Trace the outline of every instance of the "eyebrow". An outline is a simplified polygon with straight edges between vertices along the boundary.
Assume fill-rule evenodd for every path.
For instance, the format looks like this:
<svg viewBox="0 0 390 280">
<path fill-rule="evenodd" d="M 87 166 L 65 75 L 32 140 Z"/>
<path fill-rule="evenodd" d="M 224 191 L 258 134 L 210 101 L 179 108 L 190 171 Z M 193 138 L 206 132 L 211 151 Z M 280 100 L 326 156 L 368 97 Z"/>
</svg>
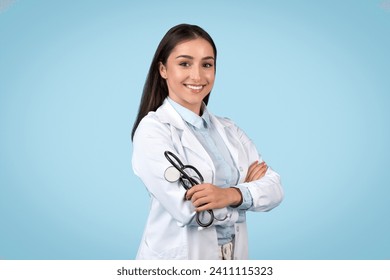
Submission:
<svg viewBox="0 0 390 280">
<path fill-rule="evenodd" d="M 180 55 L 176 57 L 176 59 L 181 58 L 193 59 L 195 58 L 189 55 Z M 202 58 L 202 60 L 206 60 L 210 59 L 214 60 L 216 59 L 212 56 L 209 56 Z"/>
</svg>

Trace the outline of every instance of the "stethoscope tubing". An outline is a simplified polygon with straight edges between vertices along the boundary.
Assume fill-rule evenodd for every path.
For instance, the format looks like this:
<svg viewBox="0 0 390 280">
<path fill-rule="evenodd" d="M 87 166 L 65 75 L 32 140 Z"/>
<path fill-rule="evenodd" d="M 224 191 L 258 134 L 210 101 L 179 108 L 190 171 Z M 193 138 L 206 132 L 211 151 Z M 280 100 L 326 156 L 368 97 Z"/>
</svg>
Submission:
<svg viewBox="0 0 390 280">
<path fill-rule="evenodd" d="M 166 158 L 180 173 L 181 174 L 180 181 L 183 187 L 187 190 L 196 185 L 203 183 L 204 180 L 202 175 L 201 174 L 194 166 L 190 165 L 184 165 L 177 156 L 173 153 L 169 151 L 165 151 L 164 154 Z M 205 223 L 204 223 L 200 220 L 200 216 L 202 212 L 197 212 L 196 215 L 196 222 L 202 227 L 209 227 L 213 222 L 214 218 L 214 214 L 212 210 L 207 210 L 207 211 L 210 215 L 211 216 L 209 222 Z M 193 170 L 199 177 L 199 182 L 195 179 L 191 177 L 184 171 L 187 167 Z M 189 181 L 192 187 L 188 187 L 184 182 L 183 178 Z M 173 157 L 176 161 L 176 162 L 170 158 Z"/>
<path fill-rule="evenodd" d="M 173 153 L 169 151 L 165 151 L 164 154 L 167 160 L 181 173 L 182 177 L 183 177 L 191 183 L 191 187 L 200 184 L 204 181 L 203 177 L 201 174 L 194 166 L 190 165 L 183 165 L 179 158 Z M 199 177 L 199 182 L 195 179 L 191 177 L 185 172 L 183 171 L 187 168 L 190 168 L 196 172 Z M 187 190 L 190 188 L 184 184 L 183 183 L 183 187 Z M 171 157 L 173 157 L 176 161 L 177 162 L 173 161 Z"/>
</svg>

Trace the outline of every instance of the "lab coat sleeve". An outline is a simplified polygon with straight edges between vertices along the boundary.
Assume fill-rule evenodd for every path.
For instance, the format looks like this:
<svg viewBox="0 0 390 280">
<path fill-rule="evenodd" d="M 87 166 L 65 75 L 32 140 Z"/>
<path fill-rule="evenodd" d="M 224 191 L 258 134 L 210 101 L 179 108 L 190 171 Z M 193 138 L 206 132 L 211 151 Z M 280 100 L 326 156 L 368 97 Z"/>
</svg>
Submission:
<svg viewBox="0 0 390 280">
<path fill-rule="evenodd" d="M 192 224 L 197 225 L 194 218 L 195 214 L 194 208 L 191 202 L 184 199 L 185 195 L 185 190 L 178 182 L 170 183 L 164 177 L 164 172 L 170 165 L 164 155 L 167 150 L 176 153 L 172 143 L 170 128 L 168 124 L 163 124 L 156 119 L 148 116 L 141 121 L 133 138 L 133 147 L 132 164 L 134 172 L 143 182 L 151 196 L 159 202 L 162 206 L 177 222 L 179 226 L 183 226 Z"/>
<path fill-rule="evenodd" d="M 282 202 L 284 195 L 279 174 L 274 171 L 271 167 L 268 167 L 266 174 L 258 180 L 246 183 L 242 183 L 237 185 L 238 188 L 243 189 L 247 189 L 252 197 L 252 205 L 245 210 L 256 211 L 268 211 L 276 207 Z M 238 126 L 234 125 L 235 129 L 240 141 L 243 146 L 248 159 L 248 166 L 252 163 L 257 160 L 260 162 L 264 161 L 261 156 L 258 152 L 254 144 L 242 130 Z"/>
</svg>

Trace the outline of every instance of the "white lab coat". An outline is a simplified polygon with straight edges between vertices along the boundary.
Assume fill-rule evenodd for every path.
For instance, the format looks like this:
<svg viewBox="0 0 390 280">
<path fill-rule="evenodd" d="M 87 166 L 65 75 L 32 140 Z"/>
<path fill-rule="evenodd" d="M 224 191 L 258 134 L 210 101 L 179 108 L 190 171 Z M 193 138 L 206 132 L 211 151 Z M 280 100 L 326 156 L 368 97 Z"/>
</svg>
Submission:
<svg viewBox="0 0 390 280">
<path fill-rule="evenodd" d="M 151 112 L 140 122 L 133 139 L 133 152 L 132 163 L 135 174 L 140 177 L 149 192 L 151 200 L 150 211 L 138 253 L 136 259 L 218 259 L 218 247 L 216 230 L 214 226 L 200 229 L 194 220 L 195 212 L 192 203 L 184 199 L 185 190 L 178 182 L 172 183 L 165 180 L 164 172 L 170 165 L 164 155 L 164 151 L 169 150 L 176 154 L 184 164 L 190 164 L 196 167 L 204 177 L 204 182 L 211 183 L 215 182 L 215 168 L 211 159 L 206 151 L 187 126 L 181 117 L 166 99 L 156 112 Z M 254 145 L 241 129 L 228 119 L 220 118 L 210 114 L 210 118 L 227 146 L 240 173 L 239 183 L 243 182 L 250 164 L 257 160 L 262 161 Z M 249 211 L 268 211 L 280 204 L 283 198 L 283 193 L 280 181 L 279 175 L 269 167 L 264 177 L 259 180 L 247 184 L 253 199 L 253 204 Z M 235 225 L 234 254 L 234 259 L 248 259 L 247 227 L 245 222 L 236 223 L 239 216 L 237 208 L 226 207 L 214 210 L 215 217 L 219 219 L 228 218 L 223 221 L 214 220 L 214 225 Z"/>
</svg>

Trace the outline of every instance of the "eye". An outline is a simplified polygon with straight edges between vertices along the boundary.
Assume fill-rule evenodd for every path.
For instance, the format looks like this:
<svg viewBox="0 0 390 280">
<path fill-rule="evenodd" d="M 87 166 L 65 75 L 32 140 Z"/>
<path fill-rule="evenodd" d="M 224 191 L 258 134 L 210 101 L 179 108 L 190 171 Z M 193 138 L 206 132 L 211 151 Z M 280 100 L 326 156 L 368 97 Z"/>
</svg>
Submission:
<svg viewBox="0 0 390 280">
<path fill-rule="evenodd" d="M 205 63 L 204 62 L 203 67 L 208 68 L 214 67 L 213 66 L 213 64 L 211 63 Z"/>
<path fill-rule="evenodd" d="M 187 62 L 180 62 L 179 65 L 184 67 L 188 67 L 191 65 Z"/>
</svg>

